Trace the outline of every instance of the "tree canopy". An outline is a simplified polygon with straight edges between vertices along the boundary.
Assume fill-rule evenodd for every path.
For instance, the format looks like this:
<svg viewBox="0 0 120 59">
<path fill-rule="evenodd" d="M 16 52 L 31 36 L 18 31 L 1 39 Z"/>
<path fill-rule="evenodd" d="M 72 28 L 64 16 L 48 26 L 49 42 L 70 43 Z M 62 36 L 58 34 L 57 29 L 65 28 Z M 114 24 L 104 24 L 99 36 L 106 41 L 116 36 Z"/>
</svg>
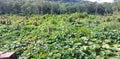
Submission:
<svg viewBox="0 0 120 59">
<path fill-rule="evenodd" d="M 113 3 L 103 3 L 101 4 L 96 2 L 92 2 L 81 0 L 9 0 L 9 3 L 8 1 L 7 3 L 8 0 L 0 0 L 0 14 L 24 14 L 22 15 L 30 14 L 60 14 L 67 13 L 82 12 L 86 12 L 92 14 L 97 14 L 95 13 L 99 14 L 112 13 L 117 10 L 118 11 L 120 11 L 119 5 L 120 6 L 119 2 L 120 2 L 119 0 L 117 0 Z"/>
</svg>

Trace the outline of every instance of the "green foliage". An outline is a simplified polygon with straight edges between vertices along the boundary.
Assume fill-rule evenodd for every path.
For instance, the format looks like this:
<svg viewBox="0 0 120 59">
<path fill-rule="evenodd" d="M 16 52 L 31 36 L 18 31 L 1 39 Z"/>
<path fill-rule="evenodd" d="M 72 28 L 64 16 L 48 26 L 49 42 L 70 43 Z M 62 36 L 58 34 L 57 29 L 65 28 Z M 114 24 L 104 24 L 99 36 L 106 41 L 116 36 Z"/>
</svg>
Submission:
<svg viewBox="0 0 120 59">
<path fill-rule="evenodd" d="M 85 13 L 76 13 L 72 14 L 67 14 L 55 15 L 51 15 L 47 14 L 42 16 L 40 15 L 22 16 L 12 15 L 6 16 L 8 20 L 9 19 L 11 23 L 12 24 L 7 25 L 3 24 L 0 24 L 0 51 L 16 51 L 16 52 L 19 57 L 19 59 L 105 59 L 110 58 L 119 59 L 120 57 L 120 34 L 120 23 L 117 21 L 119 17 L 118 15 L 110 16 L 92 15 Z M 110 18 L 110 21 L 105 21 L 109 19 L 106 18 Z M 113 18 L 116 17 L 118 18 Z"/>
<path fill-rule="evenodd" d="M 24 15 L 39 14 L 43 15 L 44 14 L 62 14 L 69 13 L 82 12 L 86 12 L 90 14 L 103 14 L 101 15 L 105 14 L 109 14 L 109 13 L 111 14 L 116 11 L 119 11 L 120 10 L 119 5 L 119 1 L 117 1 L 113 3 L 103 3 L 103 4 L 91 2 L 82 0 L 73 0 L 75 1 L 71 0 L 21 0 L 23 1 L 19 0 L 8 0 L 10 1 L 6 0 L 1 0 L 0 3 L 0 14 L 15 14 Z"/>
</svg>

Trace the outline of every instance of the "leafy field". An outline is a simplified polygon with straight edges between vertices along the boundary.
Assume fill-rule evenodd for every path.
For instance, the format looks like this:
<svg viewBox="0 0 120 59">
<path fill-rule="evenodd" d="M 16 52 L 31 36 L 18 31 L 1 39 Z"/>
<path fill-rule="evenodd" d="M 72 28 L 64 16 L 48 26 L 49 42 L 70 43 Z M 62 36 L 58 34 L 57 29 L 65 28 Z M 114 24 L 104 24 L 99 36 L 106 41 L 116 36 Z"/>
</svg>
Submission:
<svg viewBox="0 0 120 59">
<path fill-rule="evenodd" d="M 0 51 L 16 51 L 19 57 L 19 59 L 111 59 L 119 59 L 120 57 L 120 19 L 119 14 L 110 15 L 106 16 L 96 15 L 92 15 L 84 13 L 74 13 L 72 14 L 67 14 L 55 15 L 51 15 L 47 14 L 42 16 L 40 15 L 33 15 L 26 17 L 27 16 L 9 15 L 1 15 L 0 18 Z"/>
</svg>

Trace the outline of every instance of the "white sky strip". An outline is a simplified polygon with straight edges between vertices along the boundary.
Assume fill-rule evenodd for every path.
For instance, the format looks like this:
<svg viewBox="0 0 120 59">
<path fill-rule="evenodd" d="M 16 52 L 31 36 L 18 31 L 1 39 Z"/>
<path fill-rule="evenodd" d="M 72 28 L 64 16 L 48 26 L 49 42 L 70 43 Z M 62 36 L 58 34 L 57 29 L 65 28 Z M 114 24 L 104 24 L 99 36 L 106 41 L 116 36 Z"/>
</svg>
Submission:
<svg viewBox="0 0 120 59">
<path fill-rule="evenodd" d="M 114 2 L 114 0 L 88 0 L 86 1 L 97 2 L 101 3 L 105 2 L 109 2 L 110 3 Z"/>
</svg>

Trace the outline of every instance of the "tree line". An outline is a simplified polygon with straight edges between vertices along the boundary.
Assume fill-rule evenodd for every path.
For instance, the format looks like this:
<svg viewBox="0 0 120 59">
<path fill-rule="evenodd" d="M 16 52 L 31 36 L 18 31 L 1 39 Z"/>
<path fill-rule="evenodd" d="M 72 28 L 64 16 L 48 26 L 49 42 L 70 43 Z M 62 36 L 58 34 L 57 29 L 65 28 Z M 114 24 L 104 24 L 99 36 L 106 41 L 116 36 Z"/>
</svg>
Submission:
<svg viewBox="0 0 120 59">
<path fill-rule="evenodd" d="M 0 14 L 19 14 L 23 15 L 38 14 L 60 14 L 67 13 L 82 12 L 86 12 L 90 14 L 100 14 L 113 13 L 115 11 L 120 11 L 120 7 L 119 7 L 120 5 L 119 0 L 115 0 L 115 2 L 113 3 L 102 3 L 92 2 L 80 0 L 69 0 L 71 1 L 65 0 L 0 0 Z"/>
</svg>

